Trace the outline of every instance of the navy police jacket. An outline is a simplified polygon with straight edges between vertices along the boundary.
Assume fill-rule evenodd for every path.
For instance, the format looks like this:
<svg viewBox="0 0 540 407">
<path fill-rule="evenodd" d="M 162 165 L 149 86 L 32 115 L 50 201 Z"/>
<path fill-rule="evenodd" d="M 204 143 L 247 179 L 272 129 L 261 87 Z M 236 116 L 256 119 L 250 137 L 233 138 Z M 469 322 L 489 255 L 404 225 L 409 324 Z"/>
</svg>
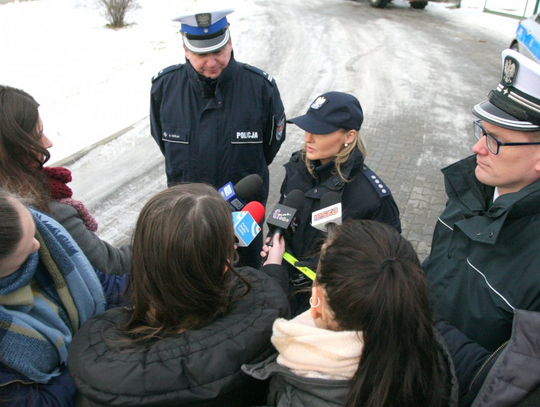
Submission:
<svg viewBox="0 0 540 407">
<path fill-rule="evenodd" d="M 448 200 L 445 208 L 439 218 L 434 231 L 430 254 L 423 265 L 434 304 L 434 310 L 471 339 L 493 352 L 511 337 L 513 320 L 516 309 L 540 312 L 540 255 L 540 179 L 516 192 L 501 195 L 493 203 L 494 188 L 480 183 L 475 176 L 476 155 L 472 155 L 443 169 Z"/>
<path fill-rule="evenodd" d="M 218 78 L 215 90 L 197 73 L 189 63 L 176 65 L 166 68 L 153 78 L 151 93 L 151 132 L 165 157 L 167 180 L 169 186 L 182 182 L 205 182 L 219 189 L 229 181 L 235 184 L 247 175 L 259 174 L 263 180 L 265 190 L 268 195 L 269 181 L 268 166 L 273 160 L 285 138 L 285 118 L 284 109 L 276 83 L 270 75 L 252 66 L 238 62 L 232 57 L 227 67 Z"/>
<path fill-rule="evenodd" d="M 334 160 L 322 166 L 317 160 L 318 166 L 312 162 L 315 178 L 308 172 L 300 151 L 293 153 L 289 162 L 285 165 L 286 175 L 281 188 L 281 203 L 285 196 L 293 190 L 298 189 L 305 193 L 306 200 L 303 209 L 296 216 L 298 227 L 289 242 L 294 255 L 300 260 L 307 261 L 316 254 L 325 238 L 326 234 L 310 225 L 311 213 L 320 209 L 320 199 L 326 192 L 335 191 L 343 193 L 341 201 L 343 214 L 342 219 L 366 219 L 378 221 L 388 224 L 401 233 L 401 227 L 398 208 L 389 189 L 375 173 L 368 168 L 360 151 L 355 150 L 341 168 L 343 175 L 350 182 L 344 182 L 336 172 Z"/>
</svg>

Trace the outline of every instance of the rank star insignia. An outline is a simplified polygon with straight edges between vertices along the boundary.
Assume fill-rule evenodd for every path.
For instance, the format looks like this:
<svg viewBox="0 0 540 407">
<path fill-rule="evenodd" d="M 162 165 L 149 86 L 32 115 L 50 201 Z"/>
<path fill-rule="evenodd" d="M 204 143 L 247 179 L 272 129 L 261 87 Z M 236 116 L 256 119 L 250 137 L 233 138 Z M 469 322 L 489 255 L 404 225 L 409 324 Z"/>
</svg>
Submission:
<svg viewBox="0 0 540 407">
<path fill-rule="evenodd" d="M 514 59 L 508 56 L 505 60 L 503 72 L 503 77 L 502 79 L 504 83 L 508 86 L 512 85 L 514 82 L 517 75 L 518 69 L 518 62 Z"/>
<path fill-rule="evenodd" d="M 320 108 L 326 103 L 326 99 L 324 96 L 320 96 L 311 104 L 310 108 L 314 109 L 316 110 Z"/>
</svg>

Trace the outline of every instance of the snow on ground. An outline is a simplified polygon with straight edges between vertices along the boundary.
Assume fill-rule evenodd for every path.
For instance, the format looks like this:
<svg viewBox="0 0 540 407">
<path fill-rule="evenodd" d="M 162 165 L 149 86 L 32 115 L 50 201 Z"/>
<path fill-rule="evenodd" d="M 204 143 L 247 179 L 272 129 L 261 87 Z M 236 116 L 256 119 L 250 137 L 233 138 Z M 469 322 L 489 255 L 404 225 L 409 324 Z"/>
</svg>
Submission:
<svg viewBox="0 0 540 407">
<path fill-rule="evenodd" d="M 150 85 L 152 76 L 166 66 L 183 61 L 179 24 L 172 22 L 171 18 L 179 14 L 193 2 L 164 0 L 139 0 L 140 8 L 130 14 L 128 20 L 135 23 L 126 28 L 114 31 L 105 27 L 106 21 L 92 0 L 41 0 L 9 3 L 0 6 L 0 83 L 23 89 L 32 95 L 41 105 L 40 111 L 47 135 L 53 142 L 51 163 L 59 160 L 102 140 L 136 122 L 148 115 Z"/>
<path fill-rule="evenodd" d="M 34 96 L 41 106 L 40 111 L 47 135 L 53 142 L 50 165 L 99 143 L 144 118 L 148 115 L 150 80 L 153 75 L 166 66 L 184 61 L 178 24 L 170 20 L 198 1 L 164 0 L 139 0 L 140 7 L 127 17 L 133 24 L 123 29 L 113 30 L 105 27 L 106 21 L 93 0 L 38 0 L 0 4 L 0 84 L 21 88 Z M 463 0 L 460 10 L 453 8 L 451 3 L 428 3 L 432 12 L 449 13 L 464 24 L 474 24 L 503 33 L 511 39 L 518 20 L 482 12 L 484 0 Z M 257 3 L 249 0 L 228 1 L 237 10 L 230 16 L 232 39 L 247 37 L 235 34 L 250 31 L 252 36 L 266 27 L 250 25 L 249 16 L 257 13 Z M 249 60 L 249 46 L 239 46 L 236 55 L 239 60 Z"/>
</svg>

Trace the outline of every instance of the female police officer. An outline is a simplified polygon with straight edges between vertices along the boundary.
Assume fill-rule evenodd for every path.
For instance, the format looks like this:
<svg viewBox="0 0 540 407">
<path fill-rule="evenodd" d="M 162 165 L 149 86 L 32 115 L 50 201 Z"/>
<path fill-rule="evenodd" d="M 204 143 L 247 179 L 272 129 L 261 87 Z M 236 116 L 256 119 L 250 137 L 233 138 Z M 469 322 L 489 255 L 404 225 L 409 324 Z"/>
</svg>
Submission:
<svg viewBox="0 0 540 407">
<path fill-rule="evenodd" d="M 328 191 L 339 194 L 343 212 L 343 219 L 351 218 L 376 220 L 387 224 L 401 232 L 398 208 L 389 189 L 382 181 L 364 162 L 366 154 L 365 144 L 359 132 L 363 121 L 363 112 L 358 99 L 349 94 L 338 92 L 329 92 L 317 97 L 310 106 L 306 114 L 289 120 L 305 131 L 305 144 L 302 150 L 293 153 L 289 162 L 285 165 L 286 175 L 281 188 L 281 203 L 290 191 L 298 189 L 305 193 L 305 203 L 303 208 L 297 215 L 298 227 L 288 242 L 289 246 L 296 258 L 313 267 L 316 263 L 315 256 L 324 238 L 324 233 L 310 225 L 311 214 L 321 208 L 321 199 Z M 301 300 L 301 296 L 295 296 L 291 305 L 295 314 L 307 309 L 307 302 Z M 303 275 L 299 274 L 291 279 L 297 285 L 310 284 L 308 279 L 301 280 Z"/>
</svg>

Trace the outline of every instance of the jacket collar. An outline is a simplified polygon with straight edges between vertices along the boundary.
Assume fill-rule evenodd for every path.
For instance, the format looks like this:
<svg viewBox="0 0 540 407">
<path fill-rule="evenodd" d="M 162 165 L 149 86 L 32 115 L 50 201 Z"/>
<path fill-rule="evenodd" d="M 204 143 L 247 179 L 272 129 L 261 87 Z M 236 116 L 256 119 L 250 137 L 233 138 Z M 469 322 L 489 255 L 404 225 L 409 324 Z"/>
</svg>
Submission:
<svg viewBox="0 0 540 407">
<path fill-rule="evenodd" d="M 488 186 L 483 184 L 478 181 L 475 175 L 476 161 L 476 156 L 475 154 L 445 168 L 442 171 L 445 177 L 445 181 L 446 191 L 449 197 L 456 197 L 473 212 L 479 212 L 484 214 L 488 217 L 495 218 L 500 217 L 509 212 L 507 215 L 511 218 L 515 218 L 533 214 L 540 213 L 540 205 L 537 204 L 540 200 L 540 179 L 536 181 L 517 192 L 501 195 L 493 204 L 487 205 L 493 197 L 494 191 L 494 187 Z"/>
<path fill-rule="evenodd" d="M 346 179 L 349 179 L 349 176 L 357 172 L 363 164 L 364 160 L 363 156 L 359 150 L 354 150 L 348 160 L 341 166 L 341 170 L 343 175 Z M 335 161 L 333 160 L 325 164 L 321 165 L 319 161 L 314 162 L 310 162 L 314 171 L 319 177 L 319 179 L 323 182 L 328 179 L 336 176 L 340 178 L 338 174 L 332 174 L 336 172 L 335 165 Z"/>
<path fill-rule="evenodd" d="M 225 69 L 217 79 L 217 87 L 221 89 L 224 85 L 226 83 L 234 77 L 239 68 L 239 64 L 234 58 L 234 54 L 232 54 L 229 63 Z M 210 91 L 212 94 L 210 87 L 195 70 L 189 61 L 190 60 L 186 60 L 187 73 L 190 80 L 197 85 L 202 88 L 205 94 Z"/>
<path fill-rule="evenodd" d="M 540 213 L 540 179 L 517 192 L 502 195 L 493 203 L 489 205 L 494 193 L 494 187 L 487 186 L 479 182 L 474 174 L 477 156 L 473 155 L 441 170 L 445 177 L 445 184 L 448 197 L 457 199 L 470 210 L 470 214 L 455 224 L 473 241 L 492 245 L 496 243 L 498 237 L 507 219 L 516 219 Z"/>
<path fill-rule="evenodd" d="M 336 173 L 335 166 L 335 161 L 331 161 L 325 164 L 321 165 L 319 161 L 311 162 L 312 168 L 315 175 L 315 181 L 308 171 L 302 158 L 300 151 L 296 151 L 291 158 L 291 164 L 297 168 L 304 177 L 309 179 L 314 187 L 310 190 L 306 192 L 305 196 L 314 199 L 320 199 L 324 193 L 331 191 L 341 191 L 346 184 L 340 176 Z M 341 166 L 341 170 L 345 179 L 349 180 L 361 169 L 364 162 L 364 158 L 362 154 L 359 150 L 355 150 L 346 162 Z"/>
</svg>

